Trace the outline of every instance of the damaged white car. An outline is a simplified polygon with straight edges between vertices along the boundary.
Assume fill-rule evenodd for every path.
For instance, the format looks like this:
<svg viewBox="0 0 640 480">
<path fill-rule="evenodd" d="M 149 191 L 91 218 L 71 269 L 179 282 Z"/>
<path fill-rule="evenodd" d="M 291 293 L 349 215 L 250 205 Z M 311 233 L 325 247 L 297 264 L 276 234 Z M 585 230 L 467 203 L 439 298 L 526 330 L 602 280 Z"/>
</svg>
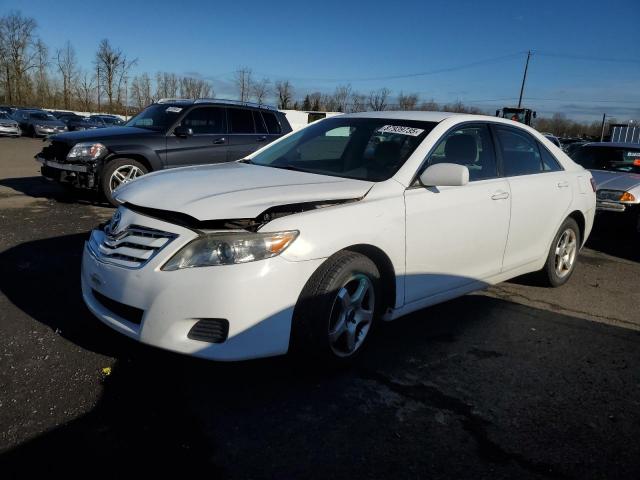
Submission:
<svg viewBox="0 0 640 480">
<path fill-rule="evenodd" d="M 596 201 L 591 174 L 576 164 L 540 134 L 526 126 L 498 118 L 426 112 L 375 112 L 332 117 L 290 134 L 236 163 L 182 168 L 149 174 L 119 188 L 115 196 L 121 204 L 109 223 L 93 231 L 85 247 L 82 269 L 82 289 L 85 303 L 100 320 L 120 332 L 145 343 L 182 353 L 224 361 L 278 355 L 293 351 L 340 362 L 357 356 L 377 324 L 525 273 L 538 271 L 550 286 L 563 285 L 575 269 L 577 254 L 592 229 Z"/>
</svg>

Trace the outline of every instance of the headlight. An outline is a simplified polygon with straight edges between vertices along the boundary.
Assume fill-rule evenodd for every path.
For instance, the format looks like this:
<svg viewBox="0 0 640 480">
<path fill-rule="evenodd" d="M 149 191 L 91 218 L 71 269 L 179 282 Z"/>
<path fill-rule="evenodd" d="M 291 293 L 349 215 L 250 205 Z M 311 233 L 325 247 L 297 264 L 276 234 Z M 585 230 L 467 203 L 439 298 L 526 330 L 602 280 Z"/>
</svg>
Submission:
<svg viewBox="0 0 640 480">
<path fill-rule="evenodd" d="M 636 200 L 635 196 L 628 192 L 615 190 L 598 190 L 597 194 L 597 198 L 600 200 L 620 202 L 633 202 Z"/>
<path fill-rule="evenodd" d="M 187 268 L 209 266 L 227 265 L 251 262 L 277 256 L 285 250 L 298 236 L 299 231 L 285 231 L 283 232 L 261 233 L 218 233 L 206 234 L 189 243 L 178 252 L 163 266 L 161 270 L 170 271 Z"/>
<path fill-rule="evenodd" d="M 87 142 L 85 143 L 79 143 L 73 146 L 69 153 L 67 155 L 67 160 L 81 160 L 85 161 L 92 160 L 96 160 L 107 152 L 107 148 L 103 145 L 99 143 L 91 143 Z"/>
</svg>

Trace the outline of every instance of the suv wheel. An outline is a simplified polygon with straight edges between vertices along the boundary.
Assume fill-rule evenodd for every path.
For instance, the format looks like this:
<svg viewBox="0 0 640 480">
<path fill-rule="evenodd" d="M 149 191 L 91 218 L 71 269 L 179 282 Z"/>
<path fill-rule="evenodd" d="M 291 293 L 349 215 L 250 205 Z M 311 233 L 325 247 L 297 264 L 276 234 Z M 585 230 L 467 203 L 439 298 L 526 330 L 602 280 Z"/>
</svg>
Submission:
<svg viewBox="0 0 640 480">
<path fill-rule="evenodd" d="M 120 158 L 107 163 L 103 170 L 100 182 L 101 191 L 108 202 L 115 206 L 118 205 L 113 196 L 113 192 L 121 185 L 129 182 L 149 172 L 147 167 L 140 162 L 136 160 L 124 158 Z"/>
<path fill-rule="evenodd" d="M 340 364 L 348 362 L 359 354 L 370 334 L 380 309 L 380 275 L 376 266 L 369 258 L 354 252 L 342 251 L 329 258 L 312 276 L 303 290 L 294 310 L 290 350 L 295 354 L 299 354 L 332 364 Z"/>
</svg>

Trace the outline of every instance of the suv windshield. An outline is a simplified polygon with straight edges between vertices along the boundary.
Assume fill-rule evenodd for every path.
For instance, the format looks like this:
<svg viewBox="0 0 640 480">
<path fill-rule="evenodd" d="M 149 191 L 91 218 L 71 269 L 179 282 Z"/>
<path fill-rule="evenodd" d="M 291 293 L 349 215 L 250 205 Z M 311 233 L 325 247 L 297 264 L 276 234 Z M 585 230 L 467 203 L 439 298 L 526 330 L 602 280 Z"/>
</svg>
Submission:
<svg viewBox="0 0 640 480">
<path fill-rule="evenodd" d="M 152 130 L 163 131 L 168 129 L 175 121 L 182 111 L 182 107 L 168 105 L 166 104 L 156 104 L 148 107 L 137 115 L 130 119 L 124 126 L 143 128 Z M 115 123 L 106 118 L 101 118 L 107 123 Z"/>
<path fill-rule="evenodd" d="M 369 181 L 383 181 L 393 176 L 437 123 L 429 122 L 389 119 L 365 118 L 334 117 L 311 125 L 267 149 L 252 158 L 250 163 L 266 166 Z"/>
<path fill-rule="evenodd" d="M 572 159 L 577 163 L 587 169 L 596 170 L 605 170 L 629 173 L 640 173 L 640 147 L 630 147 L 596 146 L 585 145 L 577 149 L 572 155 Z"/>
</svg>

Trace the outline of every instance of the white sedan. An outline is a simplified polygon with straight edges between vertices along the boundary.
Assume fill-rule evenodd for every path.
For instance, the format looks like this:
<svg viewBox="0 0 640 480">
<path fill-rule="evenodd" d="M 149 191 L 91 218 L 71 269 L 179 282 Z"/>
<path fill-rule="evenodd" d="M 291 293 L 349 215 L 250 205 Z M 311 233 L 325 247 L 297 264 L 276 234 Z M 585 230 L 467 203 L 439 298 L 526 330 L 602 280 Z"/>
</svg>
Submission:
<svg viewBox="0 0 640 480">
<path fill-rule="evenodd" d="M 537 271 L 550 287 L 564 284 L 574 271 L 578 252 L 592 229 L 596 200 L 591 174 L 573 161 L 535 130 L 508 120 L 490 117 L 427 112 L 373 112 L 345 115 L 323 120 L 290 134 L 238 162 L 181 168 L 149 174 L 120 188 L 115 195 L 121 205 L 108 224 L 92 232 L 84 250 L 81 280 L 84 300 L 92 312 L 111 328 L 142 342 L 178 352 L 216 360 L 237 360 L 293 353 L 343 363 L 359 353 L 379 321 L 390 321 L 409 313 L 526 273 Z"/>
</svg>

